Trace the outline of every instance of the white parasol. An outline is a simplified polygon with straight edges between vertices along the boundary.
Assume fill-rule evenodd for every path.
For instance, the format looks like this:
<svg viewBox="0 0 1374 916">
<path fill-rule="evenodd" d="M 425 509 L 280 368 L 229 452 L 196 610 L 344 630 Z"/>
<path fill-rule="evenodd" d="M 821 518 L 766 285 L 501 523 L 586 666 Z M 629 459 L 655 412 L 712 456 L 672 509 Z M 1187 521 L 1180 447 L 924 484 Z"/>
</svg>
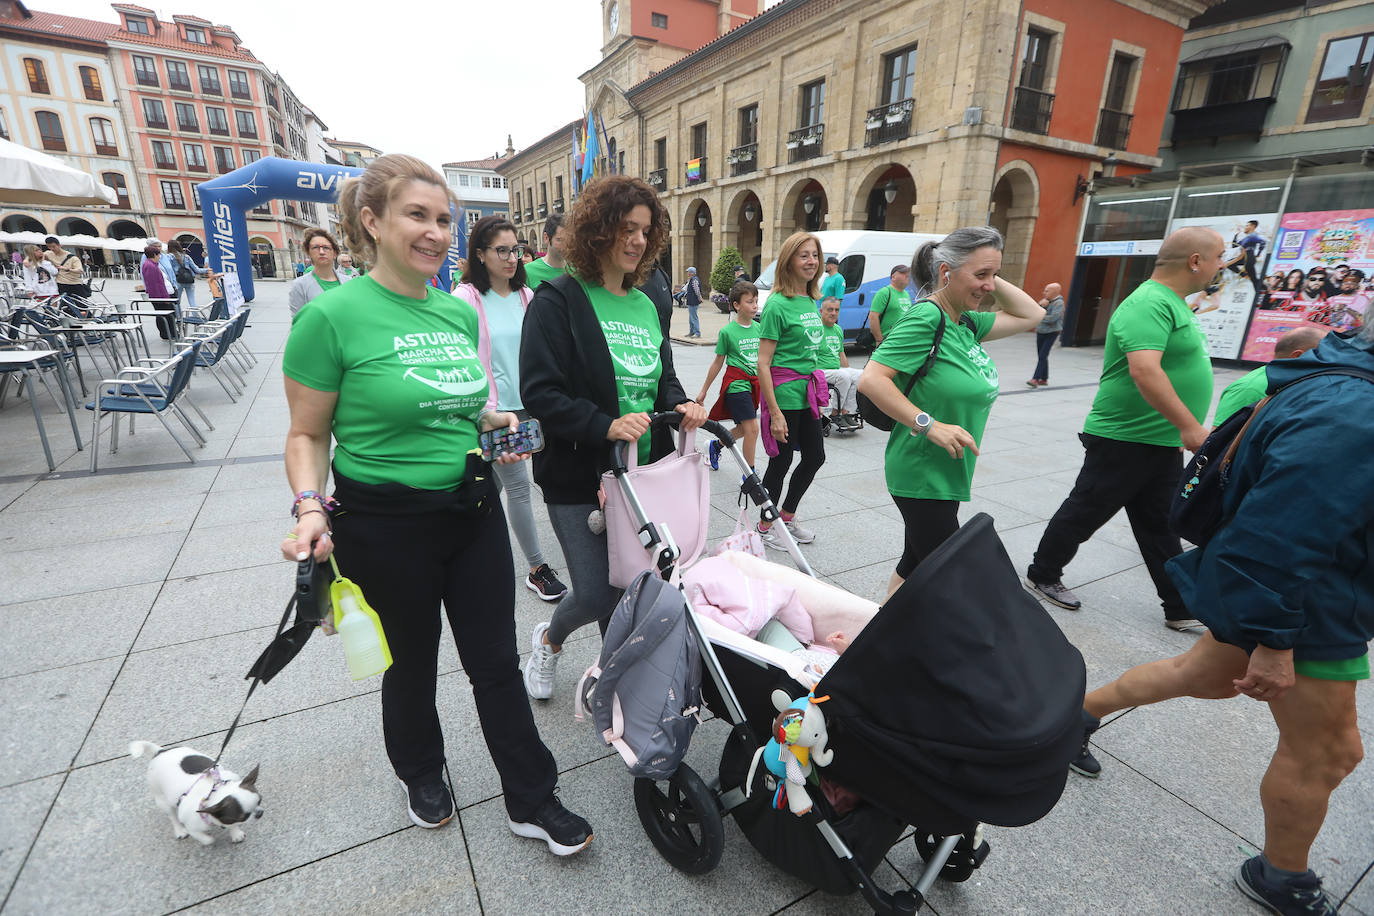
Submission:
<svg viewBox="0 0 1374 916">
<path fill-rule="evenodd" d="M 119 200 L 114 190 L 96 180 L 93 176 L 67 165 L 57 158 L 0 138 L 0 202 L 8 204 L 55 205 L 79 206 L 116 204 Z"/>
</svg>

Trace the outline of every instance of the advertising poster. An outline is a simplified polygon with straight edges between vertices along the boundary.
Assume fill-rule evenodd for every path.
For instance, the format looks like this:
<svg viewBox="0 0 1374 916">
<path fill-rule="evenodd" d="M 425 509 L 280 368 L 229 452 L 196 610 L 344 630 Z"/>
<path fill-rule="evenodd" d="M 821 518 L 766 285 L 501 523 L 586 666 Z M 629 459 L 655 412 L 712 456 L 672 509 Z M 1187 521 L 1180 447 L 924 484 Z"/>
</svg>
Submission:
<svg viewBox="0 0 1374 916">
<path fill-rule="evenodd" d="M 1362 327 L 1374 293 L 1374 209 L 1291 213 L 1284 216 L 1275 238 L 1272 257 L 1241 357 L 1246 361 L 1269 362 L 1275 341 L 1285 331 L 1308 323 L 1344 332 Z"/>
<path fill-rule="evenodd" d="M 1206 217 L 1178 219 L 1171 223 L 1169 232 L 1188 227 L 1205 227 L 1218 232 L 1227 244 L 1223 268 L 1205 289 L 1187 299 L 1207 337 L 1210 357 L 1234 360 L 1240 356 L 1247 326 L 1256 303 L 1263 293 L 1263 265 L 1269 256 L 1278 218 L 1276 213 L 1254 214 L 1247 213 L 1234 216 Z"/>
</svg>

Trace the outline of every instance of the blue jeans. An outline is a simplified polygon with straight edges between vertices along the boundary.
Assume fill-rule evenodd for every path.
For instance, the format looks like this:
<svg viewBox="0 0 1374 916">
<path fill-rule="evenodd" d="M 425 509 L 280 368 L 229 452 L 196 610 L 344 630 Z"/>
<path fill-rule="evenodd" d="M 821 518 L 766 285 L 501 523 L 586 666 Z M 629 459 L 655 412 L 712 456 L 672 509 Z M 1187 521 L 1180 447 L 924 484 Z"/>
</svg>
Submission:
<svg viewBox="0 0 1374 916">
<path fill-rule="evenodd" d="M 698 304 L 688 304 L 689 336 L 700 336 L 700 328 L 698 316 Z"/>
<path fill-rule="evenodd" d="M 1036 343 L 1038 360 L 1032 378 L 1044 381 L 1048 381 L 1048 358 L 1056 339 L 1060 332 L 1036 333 Z"/>
</svg>

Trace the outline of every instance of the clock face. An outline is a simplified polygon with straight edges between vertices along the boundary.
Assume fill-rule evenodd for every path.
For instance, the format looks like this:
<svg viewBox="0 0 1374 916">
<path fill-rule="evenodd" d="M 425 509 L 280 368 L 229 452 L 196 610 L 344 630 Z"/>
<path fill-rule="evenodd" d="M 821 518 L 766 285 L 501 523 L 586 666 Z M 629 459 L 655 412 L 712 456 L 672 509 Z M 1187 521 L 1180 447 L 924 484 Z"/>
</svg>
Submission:
<svg viewBox="0 0 1374 916">
<path fill-rule="evenodd" d="M 613 34 L 618 32 L 619 20 L 619 8 L 617 3 L 612 3 L 609 12 L 609 26 L 610 30 Z"/>
</svg>

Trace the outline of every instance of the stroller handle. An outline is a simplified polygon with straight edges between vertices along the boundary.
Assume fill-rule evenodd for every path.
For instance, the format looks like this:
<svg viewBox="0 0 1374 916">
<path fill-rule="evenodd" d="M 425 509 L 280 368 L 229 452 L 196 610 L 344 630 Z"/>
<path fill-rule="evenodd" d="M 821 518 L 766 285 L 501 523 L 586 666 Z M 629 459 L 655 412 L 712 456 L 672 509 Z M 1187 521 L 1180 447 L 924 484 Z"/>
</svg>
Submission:
<svg viewBox="0 0 1374 916">
<path fill-rule="evenodd" d="M 633 443 L 618 439 L 613 444 L 611 451 L 611 470 L 618 475 L 628 472 L 627 451 Z M 723 449 L 728 451 L 733 447 L 735 440 L 723 424 L 713 420 L 706 420 L 702 428 L 719 440 Z M 680 427 L 682 414 L 672 411 L 656 412 L 650 416 L 650 431 L 657 427 L 667 426 L 675 429 Z"/>
</svg>

